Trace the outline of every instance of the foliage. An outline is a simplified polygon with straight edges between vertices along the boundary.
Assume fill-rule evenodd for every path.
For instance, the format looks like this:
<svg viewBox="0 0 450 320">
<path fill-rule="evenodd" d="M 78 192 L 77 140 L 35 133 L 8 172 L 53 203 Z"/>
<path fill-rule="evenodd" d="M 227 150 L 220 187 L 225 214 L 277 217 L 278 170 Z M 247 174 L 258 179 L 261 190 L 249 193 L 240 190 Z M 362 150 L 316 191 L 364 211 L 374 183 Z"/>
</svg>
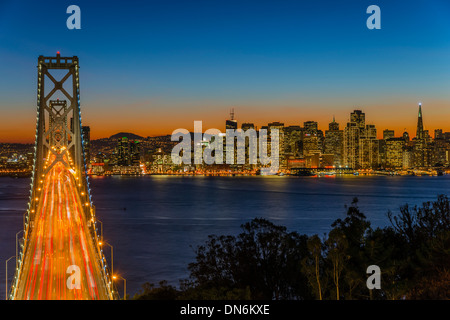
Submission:
<svg viewBox="0 0 450 320">
<path fill-rule="evenodd" d="M 143 287 L 143 291 L 133 298 L 142 299 L 246 300 L 251 299 L 334 299 L 450 299 L 450 203 L 448 197 L 440 194 L 435 201 L 430 201 L 414 207 L 402 206 L 399 215 L 387 214 L 391 225 L 383 228 L 372 229 L 370 222 L 359 208 L 357 197 L 346 210 L 346 216 L 333 222 L 331 231 L 321 239 L 318 235 L 309 236 L 287 231 L 286 227 L 276 225 L 265 219 L 257 218 L 242 225 L 242 232 L 236 236 L 224 235 L 210 235 L 205 243 L 197 248 L 195 261 L 189 264 L 190 279 L 182 282 L 179 290 L 162 281 L 159 288 L 147 283 Z M 367 289 L 366 282 L 368 275 L 365 270 L 371 265 L 378 265 L 381 270 L 381 289 Z"/>
</svg>

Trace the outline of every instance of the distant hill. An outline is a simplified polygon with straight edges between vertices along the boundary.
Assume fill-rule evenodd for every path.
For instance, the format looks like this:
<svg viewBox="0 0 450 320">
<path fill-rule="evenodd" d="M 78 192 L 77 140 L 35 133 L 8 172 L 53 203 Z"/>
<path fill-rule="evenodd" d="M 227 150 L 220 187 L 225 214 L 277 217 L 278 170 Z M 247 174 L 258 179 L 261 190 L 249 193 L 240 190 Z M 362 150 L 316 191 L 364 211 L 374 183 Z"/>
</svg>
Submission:
<svg viewBox="0 0 450 320">
<path fill-rule="evenodd" d="M 130 140 L 142 140 L 145 138 L 132 133 L 122 132 L 121 132 L 111 136 L 110 137 L 109 139 L 116 139 L 124 137 L 126 137 Z"/>
</svg>

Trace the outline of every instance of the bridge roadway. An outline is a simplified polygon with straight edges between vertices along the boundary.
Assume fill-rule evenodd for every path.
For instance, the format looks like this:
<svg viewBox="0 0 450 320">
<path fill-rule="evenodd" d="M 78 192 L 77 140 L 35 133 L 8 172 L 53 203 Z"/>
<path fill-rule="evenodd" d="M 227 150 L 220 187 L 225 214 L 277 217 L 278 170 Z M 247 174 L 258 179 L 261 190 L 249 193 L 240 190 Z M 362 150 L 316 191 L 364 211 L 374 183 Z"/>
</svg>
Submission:
<svg viewBox="0 0 450 320">
<path fill-rule="evenodd" d="M 14 299 L 23 300 L 103 300 L 110 299 L 103 276 L 101 263 L 98 257 L 96 244 L 90 233 L 83 208 L 83 204 L 77 189 L 77 182 L 72 171 L 64 166 L 62 162 L 56 162 L 43 179 L 41 185 L 42 190 L 33 227 L 27 241 L 24 258 Z M 80 272 L 78 277 L 73 271 L 69 266 L 77 266 Z M 75 285 L 79 278 L 79 288 Z"/>
</svg>

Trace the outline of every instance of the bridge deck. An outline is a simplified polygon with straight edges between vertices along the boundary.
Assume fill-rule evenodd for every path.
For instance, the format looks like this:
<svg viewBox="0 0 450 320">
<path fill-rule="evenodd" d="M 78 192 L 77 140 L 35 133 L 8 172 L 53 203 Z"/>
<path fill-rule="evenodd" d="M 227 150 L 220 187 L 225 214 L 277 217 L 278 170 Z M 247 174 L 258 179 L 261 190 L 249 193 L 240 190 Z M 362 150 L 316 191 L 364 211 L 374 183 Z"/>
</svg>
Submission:
<svg viewBox="0 0 450 320">
<path fill-rule="evenodd" d="M 101 263 L 98 259 L 95 242 L 90 235 L 83 209 L 83 204 L 78 193 L 76 180 L 73 175 L 61 162 L 57 162 L 45 176 L 42 183 L 42 191 L 33 227 L 28 238 L 16 292 L 15 299 L 52 300 L 65 299 L 63 300 L 109 299 L 108 292 L 103 276 Z M 69 266 L 77 266 L 80 271 L 80 289 L 73 288 L 75 283 L 72 279 Z"/>
</svg>

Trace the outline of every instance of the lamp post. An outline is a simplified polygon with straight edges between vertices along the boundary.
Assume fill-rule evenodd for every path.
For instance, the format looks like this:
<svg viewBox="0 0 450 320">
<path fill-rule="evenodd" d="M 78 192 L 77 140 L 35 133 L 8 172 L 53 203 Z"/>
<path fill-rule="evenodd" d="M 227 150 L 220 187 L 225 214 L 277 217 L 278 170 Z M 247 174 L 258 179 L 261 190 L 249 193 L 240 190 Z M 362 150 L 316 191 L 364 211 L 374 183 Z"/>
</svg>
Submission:
<svg viewBox="0 0 450 320">
<path fill-rule="evenodd" d="M 5 292 L 5 300 L 8 300 L 8 262 L 13 258 L 15 258 L 15 256 L 11 256 L 10 258 L 6 260 L 6 271 Z"/>
<path fill-rule="evenodd" d="M 113 275 L 112 278 L 114 280 L 116 280 L 116 278 L 119 278 L 123 280 L 124 282 L 124 300 L 126 300 L 126 279 L 118 275 Z"/>
<path fill-rule="evenodd" d="M 101 233 L 100 238 L 102 242 L 103 240 L 103 226 L 102 222 L 98 219 L 95 219 L 97 220 L 95 221 L 100 223 Z"/>
<path fill-rule="evenodd" d="M 114 274 L 113 269 L 113 246 L 108 243 L 104 241 L 100 241 L 99 244 L 101 247 L 104 244 L 108 245 L 111 249 L 111 274 Z"/>
<path fill-rule="evenodd" d="M 16 269 L 18 266 L 18 235 L 22 232 L 24 231 L 22 230 L 16 233 Z"/>
</svg>

